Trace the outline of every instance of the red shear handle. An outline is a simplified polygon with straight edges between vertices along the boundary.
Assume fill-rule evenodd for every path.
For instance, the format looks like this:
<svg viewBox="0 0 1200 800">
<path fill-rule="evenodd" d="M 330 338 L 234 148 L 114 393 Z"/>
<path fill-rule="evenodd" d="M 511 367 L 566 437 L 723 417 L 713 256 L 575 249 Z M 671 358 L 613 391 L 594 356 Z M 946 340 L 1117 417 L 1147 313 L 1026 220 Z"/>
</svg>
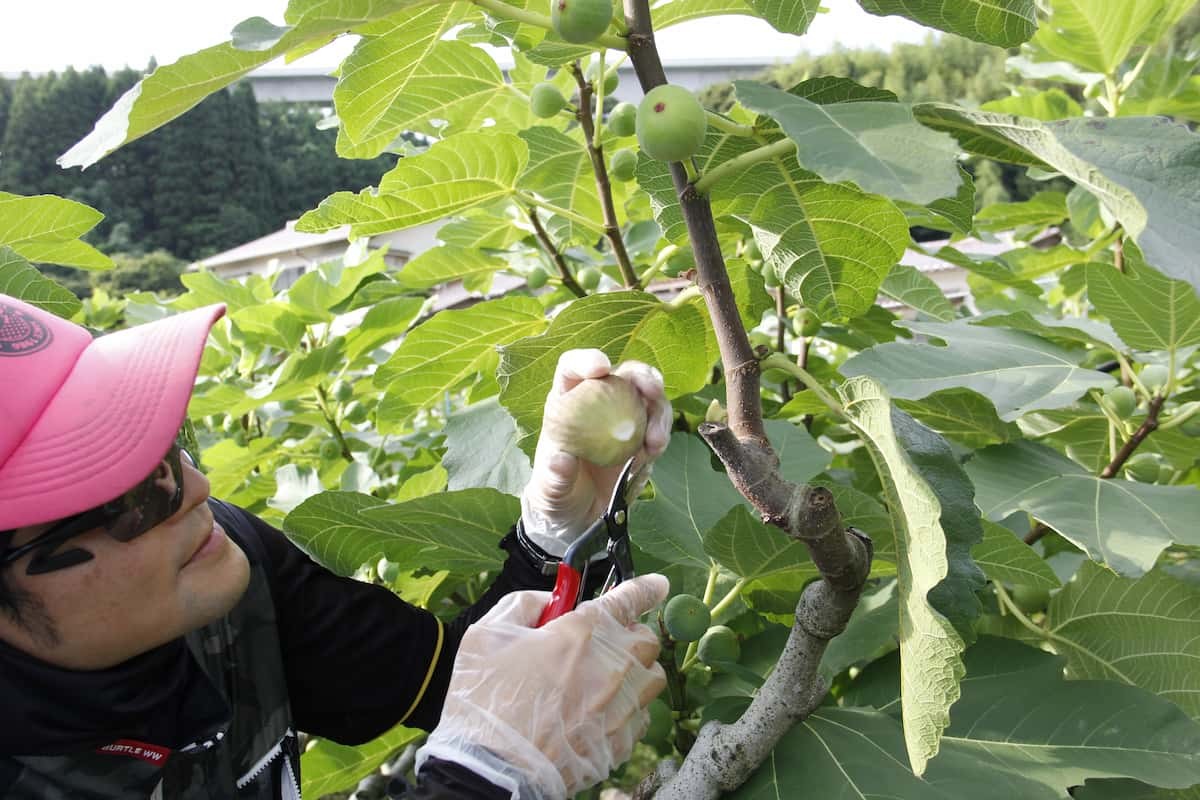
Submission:
<svg viewBox="0 0 1200 800">
<path fill-rule="evenodd" d="M 555 586 L 550 601 L 544 609 L 539 619 L 536 627 L 541 627 L 553 620 L 573 610 L 579 597 L 582 580 L 582 575 L 564 562 L 559 562 Z"/>
</svg>

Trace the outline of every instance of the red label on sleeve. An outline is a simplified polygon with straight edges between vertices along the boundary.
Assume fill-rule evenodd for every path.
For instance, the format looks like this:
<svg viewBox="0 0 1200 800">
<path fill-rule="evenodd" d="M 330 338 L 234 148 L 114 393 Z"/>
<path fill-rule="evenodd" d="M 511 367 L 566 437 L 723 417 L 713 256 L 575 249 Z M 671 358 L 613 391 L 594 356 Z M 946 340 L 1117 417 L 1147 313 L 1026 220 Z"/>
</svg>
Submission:
<svg viewBox="0 0 1200 800">
<path fill-rule="evenodd" d="M 122 739 L 98 748 L 97 752 L 115 755 L 119 755 L 137 758 L 158 765 L 165 764 L 172 751 L 168 748 L 133 740 Z"/>
</svg>

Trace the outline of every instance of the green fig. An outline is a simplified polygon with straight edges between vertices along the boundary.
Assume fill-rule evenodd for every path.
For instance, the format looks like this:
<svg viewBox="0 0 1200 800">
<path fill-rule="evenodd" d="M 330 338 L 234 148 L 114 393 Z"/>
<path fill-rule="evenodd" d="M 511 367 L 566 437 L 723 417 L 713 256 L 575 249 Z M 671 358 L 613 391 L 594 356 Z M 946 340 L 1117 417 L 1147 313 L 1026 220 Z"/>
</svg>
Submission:
<svg viewBox="0 0 1200 800">
<path fill-rule="evenodd" d="M 628 181 L 634 177 L 637 165 L 637 155 L 631 148 L 622 148 L 613 153 L 610 161 L 609 174 L 616 179 L 622 181 Z"/>
<path fill-rule="evenodd" d="M 687 594 L 680 594 L 670 599 L 664 609 L 664 624 L 671 638 L 679 642 L 691 642 L 700 639 L 709 628 L 711 621 L 710 611 L 700 598 Z"/>
<path fill-rule="evenodd" d="M 548 282 L 549 276 L 546 270 L 540 267 L 535 267 L 528 275 L 526 279 L 528 289 L 535 290 L 542 288 Z"/>
<path fill-rule="evenodd" d="M 703 663 L 710 666 L 718 665 L 722 663 L 736 663 L 740 657 L 740 647 L 737 636 L 731 629 L 723 625 L 712 626 L 699 641 L 697 653 L 699 660 Z"/>
<path fill-rule="evenodd" d="M 1137 404 L 1137 397 L 1131 388 L 1122 385 L 1118 385 L 1108 390 L 1103 396 L 1109 407 L 1118 418 L 1127 419 L 1133 414 Z"/>
<path fill-rule="evenodd" d="M 649 157 L 666 162 L 677 162 L 689 158 L 698 152 L 703 144 L 707 126 L 707 115 L 699 100 L 686 88 L 675 85 L 665 84 L 654 88 L 645 95 L 638 107 L 636 126 L 637 136 L 642 149 Z"/>
<path fill-rule="evenodd" d="M 634 135 L 636 130 L 637 106 L 627 102 L 621 102 L 616 105 L 609 114 L 608 123 L 608 129 L 614 136 L 623 137 Z"/>
<path fill-rule="evenodd" d="M 551 23 L 554 30 L 564 41 L 580 44 L 594 40 L 606 31 L 613 16 L 613 7 L 610 0 L 552 0 L 551 9 Z"/>
<path fill-rule="evenodd" d="M 530 103 L 533 114 L 538 117 L 544 119 L 554 117 L 567 105 L 567 101 L 557 86 L 548 82 L 543 82 L 535 85 L 530 93 Z"/>
<path fill-rule="evenodd" d="M 600 271 L 593 267 L 587 267 L 579 271 L 577 276 L 577 280 L 581 287 L 588 291 L 593 291 L 598 287 L 602 276 Z"/>
<path fill-rule="evenodd" d="M 619 83 L 619 77 L 615 69 L 611 70 L 605 69 L 604 94 L 606 97 L 611 96 L 616 89 Z M 599 62 L 597 61 L 589 65 L 585 73 L 585 77 L 588 82 L 599 85 L 597 83 L 599 76 Z"/>
<path fill-rule="evenodd" d="M 1149 392 L 1155 394 L 1167 384 L 1170 374 L 1166 366 L 1155 364 L 1150 364 L 1143 367 L 1139 377 L 1141 382 Z"/>
</svg>

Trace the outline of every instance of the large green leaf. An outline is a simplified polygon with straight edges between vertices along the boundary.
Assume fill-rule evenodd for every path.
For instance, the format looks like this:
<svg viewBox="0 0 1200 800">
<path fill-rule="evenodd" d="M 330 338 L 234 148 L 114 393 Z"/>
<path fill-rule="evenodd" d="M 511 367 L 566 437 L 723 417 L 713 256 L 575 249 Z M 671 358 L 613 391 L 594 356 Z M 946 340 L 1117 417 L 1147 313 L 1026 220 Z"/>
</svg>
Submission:
<svg viewBox="0 0 1200 800">
<path fill-rule="evenodd" d="M 426 96 L 430 88 L 421 81 L 427 70 L 426 59 L 432 58 L 441 45 L 440 37 L 461 19 L 465 8 L 460 3 L 438 3 L 417 8 L 400 16 L 403 22 L 382 35 L 363 37 L 341 64 L 332 99 L 341 125 L 339 132 L 350 145 L 382 141 L 381 150 L 405 129 L 405 121 L 393 112 L 397 103 L 407 92 L 421 95 L 421 101 L 432 101 Z M 468 78 L 455 75 L 450 80 Z"/>
<path fill-rule="evenodd" d="M 489 487 L 518 497 L 531 476 L 530 459 L 517 445 L 518 433 L 514 420 L 494 397 L 474 404 L 448 416 L 446 423 L 446 451 L 442 462 L 448 473 L 448 486 L 449 490 Z"/>
<path fill-rule="evenodd" d="M 1051 602 L 1046 616 L 1052 644 L 1067 660 L 1067 677 L 1111 680 L 1141 687 L 1177 704 L 1194 720 L 1200 719 L 1200 588 L 1155 571 L 1136 580 L 1124 579 L 1090 562 L 1084 562 L 1079 572 Z"/>
<path fill-rule="evenodd" d="M 361 193 L 338 192 L 322 201 L 319 207 L 304 214 L 296 224 L 297 231 L 324 232 L 345 224 L 351 225 L 351 235 L 356 237 L 401 229 L 436 220 L 513 194 L 528 158 L 527 145 L 518 137 L 509 133 L 465 133 L 437 142 L 426 153 L 400 160 L 396 167 L 384 175 L 378 189 L 364 189 Z"/>
<path fill-rule="evenodd" d="M 902 684 L 902 703 L 905 715 L 905 745 L 915 772 L 920 775 L 938 751 L 942 731 L 949 723 L 949 709 L 959 697 L 958 682 L 965 672 L 959 655 L 966 646 L 953 624 L 933 607 L 928 597 L 951 573 L 952 566 L 947 554 L 947 534 L 942 525 L 943 508 L 938 495 L 907 456 L 893 425 L 894 416 L 889 399 L 880 386 L 867 378 L 853 378 L 839 388 L 848 420 L 863 438 L 884 487 L 884 494 L 890 510 L 897 548 Z"/>
<path fill-rule="evenodd" d="M 1035 89 L 1024 87 L 1016 87 L 1016 94 L 982 104 L 981 109 L 985 111 L 1001 113 L 1047 121 L 1082 116 L 1083 110 L 1077 101 L 1061 89 L 1055 88 L 1040 92 Z"/>
<path fill-rule="evenodd" d="M 426 289 L 461 278 L 465 288 L 486 293 L 494 273 L 505 268 L 508 264 L 504 260 L 479 248 L 447 245 L 428 249 L 405 264 L 397 279 L 404 286 L 416 289 Z"/>
<path fill-rule="evenodd" d="M 602 349 L 614 364 L 631 359 L 643 361 L 659 369 L 663 375 L 668 398 L 698 390 L 704 383 L 717 356 L 708 316 L 701 306 L 691 302 L 676 306 L 663 303 L 651 295 L 641 292 L 612 292 L 592 295 L 574 302 L 555 317 L 544 334 L 515 341 L 502 347 L 498 376 L 501 387 L 500 400 L 515 418 L 524 435 L 523 446 L 530 452 L 540 426 L 545 398 L 550 388 L 559 356 L 569 349 L 595 347 Z"/>
<path fill-rule="evenodd" d="M 233 41 L 220 44 L 183 57 L 174 63 L 160 67 L 129 89 L 97 123 L 93 131 L 59 158 L 62 167 L 88 167 L 122 145 L 141 137 L 182 114 L 211 94 L 231 84 L 254 69 L 289 51 L 301 49 L 310 50 L 357 26 L 413 6 L 416 0 L 340 0 L 335 2 L 308 3 L 287 13 L 289 26 L 275 27 L 258 17 L 246 20 L 234 30 Z"/>
<path fill-rule="evenodd" d="M 981 42 L 1007 48 L 1015 47 L 1028 40 L 1037 29 L 1037 25 L 1034 0 L 956 0 L 950 3 L 943 0 L 859 0 L 860 5 L 867 11 L 880 16 L 901 15 L 924 25 Z"/>
<path fill-rule="evenodd" d="M 1068 217 L 1067 200 L 1065 193 L 1053 191 L 1043 191 L 1022 202 L 994 204 L 986 207 L 975 215 L 976 228 L 986 231 L 999 231 L 1021 226 L 1036 226 L 1040 227 L 1060 223 Z"/>
<path fill-rule="evenodd" d="M 1133 47 L 1149 34 L 1149 39 L 1157 38 L 1156 34 L 1172 25 L 1196 0 L 1142 0 L 1126 3 L 1112 3 L 1105 0 L 1047 0 L 1049 21 L 1039 29 L 1033 40 L 1035 47 L 1046 54 L 1045 60 L 1060 59 L 1104 75 L 1114 75 Z"/>
<path fill-rule="evenodd" d="M 667 0 L 669 1 L 656 3 L 651 10 L 653 26 L 656 31 L 689 20 L 721 15 L 742 15 L 751 16 L 755 13 L 745 0 Z"/>
<path fill-rule="evenodd" d="M 1005 768 L 1060 791 L 1094 777 L 1133 777 L 1162 786 L 1181 788 L 1200 782 L 1200 727 L 1177 707 L 1144 690 L 1107 681 L 1064 681 L 1061 659 L 1007 639 L 984 638 L 967 654 L 968 678 L 963 681 L 962 699 L 953 708 L 951 725 L 944 736 L 944 748 Z"/>
<path fill-rule="evenodd" d="M 703 549 L 712 559 L 740 577 L 751 580 L 783 572 L 793 571 L 802 565 L 812 567 L 807 549 L 802 542 L 792 539 L 780 529 L 767 526 L 757 518 L 743 505 L 736 505 L 703 536 Z M 652 546 L 657 547 L 663 544 L 660 526 L 651 540 Z M 644 546 L 645 537 L 640 537 L 639 546 Z"/>
<path fill-rule="evenodd" d="M 872 307 L 879 288 L 893 265 L 899 261 L 908 243 L 907 222 L 902 212 L 886 198 L 869 195 L 847 185 L 826 183 L 798 166 L 794 154 L 768 162 L 760 162 L 716 184 L 711 192 L 715 215 L 733 215 L 750 226 L 768 263 L 792 294 L 823 320 L 839 320 L 863 315 Z M 735 154 L 743 144 L 733 144 L 711 153 L 705 169 Z M 643 188 L 652 189 L 643 181 Z"/>
<path fill-rule="evenodd" d="M 957 163 L 958 147 L 952 137 L 929 129 L 917 123 L 909 106 L 893 102 L 849 102 L 820 105 L 797 95 L 751 81 L 733 81 L 740 105 L 773 118 L 797 145 L 797 159 L 801 166 L 829 182 L 853 181 L 863 190 L 923 205 L 944 197 L 954 197 L 961 183 Z"/>
<path fill-rule="evenodd" d="M 1057 170 L 1092 193 L 1143 249 L 1148 262 L 1168 275 L 1200 287 L 1200 266 L 1193 254 L 1200 249 L 1200 230 L 1193 222 L 1200 214 L 1200 194 L 1194 189 L 1200 181 L 1200 136 L 1164 118 L 1073 119 L 1049 123 L 1023 118 L 932 104 L 915 108 L 919 121 L 955 135 L 967 150 L 992 158 Z"/>
<path fill-rule="evenodd" d="M 32 265 L 9 247 L 0 245 L 0 293 L 17 298 L 62 317 L 69 318 L 79 311 L 82 305 L 78 298 L 66 288 L 51 280 L 43 277 Z"/>
<path fill-rule="evenodd" d="M 866 709 L 823 706 L 789 731 L 750 779 L 728 797 L 738 800 L 778 800 L 782 798 L 836 798 L 850 800 L 960 800 L 964 797 L 980 800 L 1057 800 L 1063 795 L 1016 773 L 998 768 L 987 761 L 946 752 L 929 764 L 929 771 L 919 778 L 907 768 L 901 725 L 889 715 Z"/>
<path fill-rule="evenodd" d="M 1104 563 L 1120 574 L 1137 577 L 1153 567 L 1159 554 L 1172 542 L 1200 546 L 1200 532 L 1194 522 L 1200 518 L 1200 490 L 1193 486 L 1161 486 L 1120 479 L 1101 479 L 1050 448 L 1029 441 L 990 447 L 978 452 L 966 467 L 976 487 L 976 501 L 986 517 L 998 521 L 1017 511 L 1027 512 L 1085 550 L 1093 560 Z"/>
<path fill-rule="evenodd" d="M 895 264 L 879 288 L 880 293 L 921 312 L 932 318 L 945 322 L 955 319 L 957 315 L 952 305 L 933 280 L 915 267 L 905 264 Z"/>
<path fill-rule="evenodd" d="M 891 394 L 904 399 L 919 399 L 939 390 L 962 387 L 978 392 L 992 401 L 1002 420 L 1011 421 L 1031 410 L 1063 407 L 1073 402 L 1090 388 L 1112 386 L 1116 381 L 1107 374 L 1078 366 L 1081 355 L 1029 334 L 957 321 L 952 323 L 902 323 L 916 333 L 946 341 L 945 346 L 903 341 L 881 344 L 860 353 L 846 362 L 840 371 L 847 376 L 870 375 L 883 384 Z"/>
<path fill-rule="evenodd" d="M 1011 531 L 1001 525 L 985 520 L 983 524 L 984 540 L 972 547 L 972 556 L 990 580 L 994 581 L 1052 589 L 1058 588 L 1061 584 L 1054 572 L 1043 558 Z"/>
<path fill-rule="evenodd" d="M 57 264 L 87 269 L 110 269 L 114 264 L 109 258 L 79 239 L 103 219 L 103 214 L 82 203 L 51 195 L 23 196 L 0 191 L 0 246 L 6 246 L 28 261 Z"/>
<path fill-rule="evenodd" d="M 654 499 L 638 504 L 631 513 L 631 536 L 640 549 L 670 564 L 684 564 L 705 569 L 709 567 L 711 559 L 705 548 L 705 535 L 725 517 L 734 506 L 742 505 L 743 500 L 725 475 L 713 470 L 709 450 L 697 437 L 682 433 L 674 433 L 666 451 L 655 464 L 653 475 L 655 494 Z"/>
<path fill-rule="evenodd" d="M 515 522 L 520 512 L 518 499 L 492 489 L 471 489 L 435 494 L 396 504 L 381 503 L 378 498 L 349 492 L 327 492 L 311 498 L 294 509 L 284 521 L 284 529 L 294 541 L 325 566 L 342 575 L 351 575 L 362 565 L 383 556 L 407 569 L 445 569 L 459 575 L 500 568 L 504 553 L 498 546 L 499 540 Z"/>
<path fill-rule="evenodd" d="M 805 33 L 818 12 L 820 4 L 819 0 L 747 0 L 754 12 L 765 20 L 779 32 L 800 35 Z"/>
<path fill-rule="evenodd" d="M 419 730 L 398 726 L 362 745 L 354 746 L 343 745 L 326 739 L 318 739 L 305 749 L 301 756 L 302 792 L 311 797 L 320 797 L 355 787 L 359 780 L 378 769 L 394 752 L 419 738 L 423 733 Z"/>
<path fill-rule="evenodd" d="M 977 448 L 1010 440 L 1021 435 L 1014 423 L 1006 423 L 999 419 L 993 406 L 986 398 L 969 389 L 949 389 L 933 393 L 918 401 L 897 400 L 897 406 L 944 436 L 968 447 Z"/>
<path fill-rule="evenodd" d="M 1100 312 L 1110 319 L 1118 334 L 1131 347 L 1149 350 L 1172 350 L 1200 343 L 1200 300 L 1195 289 L 1186 282 L 1166 278 L 1139 259 L 1134 248 L 1127 248 L 1130 257 L 1127 261 L 1127 273 L 1123 274 L 1107 264 L 1087 264 L 1088 297 Z"/>
<path fill-rule="evenodd" d="M 519 134 L 529 146 L 529 164 L 521 179 L 522 188 L 536 193 L 555 206 L 572 211 L 585 218 L 598 221 L 604 218 L 589 154 L 583 143 L 551 127 L 540 125 L 523 131 Z M 569 243 L 593 243 L 597 237 L 595 230 L 558 215 L 550 215 L 548 226 L 556 242 L 563 246 Z M 617 200 L 618 209 L 624 205 Z"/>
<path fill-rule="evenodd" d="M 387 431 L 399 426 L 412 412 L 440 401 L 444 393 L 458 388 L 478 375 L 494 373 L 499 360 L 497 347 L 544 330 L 547 324 L 542 306 L 533 298 L 514 296 L 485 302 L 460 310 L 444 310 L 413 330 L 375 374 L 375 385 L 388 388 L 378 410 L 379 426 Z"/>
</svg>

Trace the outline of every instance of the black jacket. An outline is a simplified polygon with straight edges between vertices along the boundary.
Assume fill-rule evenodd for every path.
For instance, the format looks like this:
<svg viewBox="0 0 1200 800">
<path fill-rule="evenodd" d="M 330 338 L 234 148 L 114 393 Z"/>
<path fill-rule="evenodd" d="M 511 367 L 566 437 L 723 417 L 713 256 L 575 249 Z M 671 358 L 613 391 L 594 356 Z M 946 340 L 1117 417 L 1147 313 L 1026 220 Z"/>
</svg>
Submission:
<svg viewBox="0 0 1200 800">
<path fill-rule="evenodd" d="M 482 599 L 448 625 L 383 588 L 337 576 L 314 562 L 277 530 L 247 512 L 215 500 L 210 503 L 219 522 L 251 559 L 251 581 L 246 593 L 229 615 L 180 639 L 107 670 L 84 672 L 56 668 L 0 643 L 0 706 L 6 723 L 0 726 L 0 795 L 7 798 L 153 797 L 165 800 L 201 798 L 288 798 L 299 786 L 297 730 L 351 745 L 369 741 L 399 723 L 429 730 L 439 719 L 457 647 L 467 626 L 488 611 L 504 594 L 521 588 L 549 589 L 554 579 L 542 575 L 509 534 L 499 544 L 510 552 L 502 570 Z M 408 796 L 416 800 L 508 798 L 508 793 L 456 764 L 430 759 Z"/>
</svg>

